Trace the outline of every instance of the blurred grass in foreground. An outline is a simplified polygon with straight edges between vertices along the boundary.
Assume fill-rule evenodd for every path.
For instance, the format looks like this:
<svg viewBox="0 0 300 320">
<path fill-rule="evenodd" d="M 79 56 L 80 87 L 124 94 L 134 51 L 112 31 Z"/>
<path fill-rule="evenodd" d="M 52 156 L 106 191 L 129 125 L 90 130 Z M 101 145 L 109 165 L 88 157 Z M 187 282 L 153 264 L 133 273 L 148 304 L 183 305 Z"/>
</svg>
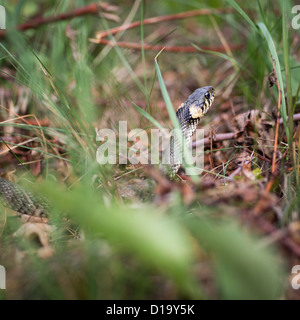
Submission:
<svg viewBox="0 0 300 320">
<path fill-rule="evenodd" d="M 167 208 L 159 208 L 153 203 L 124 204 L 117 191 L 113 167 L 98 166 L 96 162 L 95 124 L 103 117 L 109 108 L 126 116 L 134 112 L 134 108 L 127 110 L 122 98 L 133 102 L 140 97 L 146 97 L 148 114 L 144 111 L 146 119 L 156 118 L 148 109 L 151 92 L 146 88 L 152 83 L 155 72 L 154 53 L 133 53 L 117 48 L 111 50 L 99 64 L 93 64 L 101 49 L 89 45 L 88 40 L 100 26 L 108 27 L 107 22 L 95 17 L 80 18 L 31 31 L 29 36 L 13 31 L 1 44 L 1 68 L 9 66 L 16 72 L 15 77 L 17 83 L 2 81 L 3 88 L 11 92 L 13 101 L 19 85 L 29 87 L 31 101 L 27 111 L 51 120 L 51 127 L 26 125 L 26 130 L 38 136 L 40 158 L 45 169 L 44 178 L 48 180 L 33 187 L 53 201 L 55 213 L 51 221 L 56 227 L 52 240 L 54 255 L 45 260 L 39 259 L 34 252 L 35 247 L 31 242 L 13 238 L 12 234 L 18 229 L 19 222 L 10 217 L 2 224 L 0 262 L 8 269 L 8 289 L 0 292 L 0 298 L 43 299 L 130 299 L 169 298 L 204 299 L 208 298 L 239 299 L 277 299 L 281 297 L 285 276 L 282 262 L 273 248 L 262 248 L 258 237 L 253 236 L 246 227 L 242 227 L 233 218 L 213 219 L 209 216 L 223 211 L 221 205 L 210 208 L 201 206 L 187 207 L 176 198 Z M 289 68 L 291 57 L 289 51 L 290 39 L 284 38 L 284 48 L 278 48 L 282 34 L 275 33 L 277 18 L 272 12 L 266 19 L 261 8 L 267 3 L 257 0 L 256 14 L 264 23 L 259 24 L 265 38 L 261 37 L 255 22 L 245 14 L 218 17 L 217 23 L 233 26 L 235 30 L 242 29 L 248 38 L 247 51 L 234 53 L 233 57 L 217 55 L 201 58 L 209 64 L 219 66 L 226 57 L 234 63 L 235 69 L 232 80 L 237 81 L 236 90 L 244 96 L 248 104 L 260 107 L 258 98 L 264 90 L 263 81 L 271 66 L 271 62 L 267 47 L 278 61 L 277 70 L 282 78 L 281 84 L 289 86 L 286 113 L 292 115 L 291 101 L 300 99 L 294 95 L 296 82 Z M 294 170 L 289 176 L 286 216 L 300 202 L 299 181 Z M 217 294 L 212 297 L 203 283 L 202 272 L 203 264 L 208 265 Z M 177 63 L 163 53 L 159 64 L 163 74 Z M 64 12 L 71 6 L 71 1 L 60 2 L 54 10 L 46 0 L 49 14 Z M 57 145 L 53 141 L 64 141 L 64 156 L 55 153 Z M 66 26 L 77 32 L 76 41 L 66 38 Z M 149 16 L 159 15 L 158 9 L 143 5 Z M 143 64 L 142 80 L 136 75 L 134 65 Z M 10 8 L 9 17 L 14 16 L 16 25 L 20 18 L 19 13 Z M 62 178 L 68 182 L 68 190 L 54 183 Z M 284 122 L 285 133 L 291 132 L 291 123 Z M 219 91 L 227 88 L 226 78 L 219 86 Z M 25 253 L 16 267 L 15 262 L 21 251 Z M 25 8 L 30 4 L 34 7 L 33 1 L 21 1 Z M 188 9 L 199 8 L 199 3 L 194 1 Z M 296 168 L 299 163 L 298 149 L 294 159 Z M 123 72 L 127 75 L 126 81 L 118 81 Z M 56 169 L 58 163 L 64 168 L 59 175 Z M 62 220 L 62 212 L 73 222 Z M 85 1 L 75 1 L 76 6 L 84 5 Z M 228 1 L 232 7 L 238 8 L 235 1 Z M 144 12 L 140 13 L 135 19 L 143 19 Z M 250 29 L 243 30 L 246 22 L 250 25 Z M 124 5 L 128 14 L 132 7 Z M 276 47 L 270 46 L 271 36 Z M 17 128 L 20 124 L 11 123 L 12 127 Z M 225 6 L 226 2 L 219 1 L 220 6 Z M 142 38 L 146 30 L 140 29 Z M 92 187 L 94 181 L 98 190 Z M 182 2 L 176 3 L 181 8 Z"/>
</svg>

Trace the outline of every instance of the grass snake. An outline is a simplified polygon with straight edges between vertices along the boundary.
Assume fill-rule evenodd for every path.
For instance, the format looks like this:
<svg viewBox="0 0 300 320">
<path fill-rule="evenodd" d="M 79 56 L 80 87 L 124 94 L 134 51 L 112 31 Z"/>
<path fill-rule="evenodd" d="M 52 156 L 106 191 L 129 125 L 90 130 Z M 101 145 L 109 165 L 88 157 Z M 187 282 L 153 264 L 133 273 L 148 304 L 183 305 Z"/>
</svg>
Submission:
<svg viewBox="0 0 300 320">
<path fill-rule="evenodd" d="M 37 216 L 46 215 L 49 211 L 49 202 L 43 197 L 28 191 L 17 184 L 3 178 L 0 178 L 0 193 L 3 205 L 8 207 L 22 214 L 25 214 Z M 191 138 L 200 120 L 206 113 L 212 104 L 214 99 L 214 89 L 210 86 L 197 89 L 189 96 L 185 102 L 181 104 L 176 113 L 183 135 L 187 143 L 191 141 Z M 175 176 L 181 164 L 181 162 L 178 155 L 180 154 L 179 145 L 181 145 L 176 137 L 172 136 L 170 140 L 170 161 L 168 167 L 169 176 Z"/>
</svg>

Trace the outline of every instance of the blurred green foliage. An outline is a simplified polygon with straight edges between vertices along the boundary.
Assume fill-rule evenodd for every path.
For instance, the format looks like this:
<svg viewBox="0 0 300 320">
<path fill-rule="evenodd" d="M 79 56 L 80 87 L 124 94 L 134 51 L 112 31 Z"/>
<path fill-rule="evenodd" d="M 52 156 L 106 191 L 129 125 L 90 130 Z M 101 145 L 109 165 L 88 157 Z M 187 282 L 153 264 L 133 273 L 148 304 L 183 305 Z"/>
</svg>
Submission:
<svg viewBox="0 0 300 320">
<path fill-rule="evenodd" d="M 158 208 L 154 203 L 124 204 L 116 191 L 113 168 L 101 167 L 96 163 L 95 124 L 100 121 L 108 108 L 129 117 L 134 110 L 124 106 L 122 97 L 134 102 L 143 97 L 155 105 L 160 94 L 152 96 L 151 85 L 155 75 L 154 57 L 158 53 L 144 52 L 145 66 L 144 74 L 136 74 L 135 66 L 142 63 L 142 54 L 121 49 L 111 49 L 98 64 L 99 56 L 103 47 L 89 43 L 88 38 L 93 37 L 96 31 L 116 26 L 116 23 L 104 21 L 99 16 L 89 16 L 60 22 L 24 32 L 13 31 L 13 27 L 36 14 L 48 16 L 60 14 L 93 1 L 43 1 L 42 5 L 30 0 L 6 2 L 8 21 L 8 35 L 1 40 L 0 67 L 3 74 L 8 68 L 16 73 L 10 76 L 16 83 L 1 78 L 1 87 L 12 92 L 13 99 L 17 101 L 17 85 L 29 87 L 30 93 L 29 111 L 51 119 L 51 131 L 47 126 L 40 128 L 46 136 L 46 150 L 51 156 L 43 158 L 45 182 L 33 187 L 47 196 L 54 204 L 52 223 L 56 228 L 51 243 L 55 253 L 45 260 L 37 257 L 32 242 L 21 239 L 16 240 L 12 235 L 19 226 L 17 221 L 10 217 L 2 224 L 0 262 L 7 267 L 10 287 L 5 291 L 0 291 L 0 298 L 43 299 L 122 299 L 177 298 L 196 299 L 214 298 L 229 299 L 280 299 L 285 278 L 284 265 L 273 248 L 261 246 L 260 239 L 238 223 L 234 218 L 212 219 L 211 215 L 222 211 L 222 207 L 207 208 L 197 204 L 192 207 L 185 205 L 175 196 L 167 208 Z M 217 16 L 216 22 L 219 27 L 230 28 L 230 40 L 237 44 L 244 40 L 247 47 L 227 59 L 235 62 L 236 69 L 232 81 L 236 80 L 235 94 L 241 95 L 251 107 L 264 109 L 260 98 L 261 94 L 270 95 L 263 84 L 268 73 L 273 69 L 267 42 L 258 29 L 256 23 L 262 22 L 276 45 L 273 53 L 278 53 L 284 87 L 286 81 L 281 19 L 273 10 L 265 10 L 269 5 L 269 1 L 258 1 L 251 3 L 244 1 L 169 1 L 144 1 L 144 18 L 202 8 L 241 7 L 245 12 L 252 11 L 246 16 L 235 13 Z M 163 75 L 169 70 L 181 70 L 186 68 L 186 74 L 192 73 L 195 64 L 210 68 L 211 79 L 225 60 L 219 55 L 194 53 L 189 56 L 162 52 L 159 64 Z M 58 137 L 66 143 L 63 157 L 67 159 L 74 182 L 68 190 L 53 183 L 60 178 L 56 173 L 56 163 L 61 160 L 53 150 L 50 141 L 52 137 Z M 211 30 L 215 38 L 202 39 L 186 29 L 186 21 L 178 21 L 179 32 L 185 34 L 187 43 L 201 47 L 202 41 L 212 44 L 220 44 L 209 17 L 195 19 L 197 28 Z M 287 42 L 291 69 L 289 75 L 292 88 L 290 100 L 299 100 L 296 96 L 299 85 L 299 63 L 294 56 L 291 36 Z M 209 296 L 200 278 L 203 257 L 214 277 L 217 296 Z M 120 13 L 122 21 L 132 8 L 132 1 L 116 2 L 121 8 Z M 286 207 L 287 213 L 299 203 L 299 196 L 292 192 Z M 123 37 L 129 41 L 139 35 L 140 29 L 127 32 Z M 229 85 L 227 77 L 223 82 L 216 84 L 220 92 Z M 15 266 L 16 256 L 21 252 L 25 252 L 19 266 Z M 293 191 L 300 187 L 292 180 L 290 185 Z M 126 81 L 118 80 L 122 73 L 126 73 Z M 159 82 L 155 80 L 154 90 L 159 91 Z M 98 181 L 97 191 L 92 186 L 92 181 Z M 27 130 L 31 132 L 38 129 L 28 126 Z M 134 20 L 141 19 L 139 11 Z M 195 79 L 196 83 L 201 84 L 201 79 Z M 41 134 L 38 141 L 44 142 Z M 280 5 L 275 5 L 276 9 L 281 10 Z M 151 28 L 154 33 L 158 25 Z M 286 123 L 287 132 L 291 129 Z M 67 27 L 71 33 L 66 35 Z M 136 77 L 141 84 L 137 86 Z M 68 226 L 70 218 L 72 227 Z"/>
</svg>

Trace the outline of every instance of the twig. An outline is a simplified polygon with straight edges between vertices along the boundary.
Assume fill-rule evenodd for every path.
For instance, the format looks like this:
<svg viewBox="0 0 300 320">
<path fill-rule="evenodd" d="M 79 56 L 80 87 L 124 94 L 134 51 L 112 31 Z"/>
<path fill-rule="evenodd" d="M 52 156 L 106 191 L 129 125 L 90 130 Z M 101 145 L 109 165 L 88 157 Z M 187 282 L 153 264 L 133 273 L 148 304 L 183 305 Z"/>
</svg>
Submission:
<svg viewBox="0 0 300 320">
<path fill-rule="evenodd" d="M 25 31 L 29 29 L 33 29 L 39 27 L 43 25 L 57 22 L 74 18 L 74 17 L 78 17 L 86 15 L 95 14 L 102 10 L 107 11 L 115 11 L 117 7 L 107 4 L 103 2 L 99 2 L 97 3 L 93 3 L 89 5 L 55 16 L 47 17 L 39 17 L 28 21 L 23 24 L 17 25 L 17 30 L 21 31 Z M 117 16 L 115 15 L 103 13 L 106 18 L 116 21 Z M 4 31 L 0 31 L 0 39 L 7 33 Z"/>
<path fill-rule="evenodd" d="M 254 151 L 253 153 L 252 151 L 252 153 L 249 160 L 245 160 L 244 158 L 242 165 L 239 166 L 235 171 L 231 173 L 229 177 L 228 176 L 227 180 L 233 180 L 236 175 L 240 173 L 243 169 L 244 165 L 247 165 L 252 162 L 253 158 Z"/>
<path fill-rule="evenodd" d="M 159 52 L 163 49 L 168 52 L 196 53 L 200 51 L 195 48 L 196 47 L 190 46 L 172 46 L 152 45 L 144 43 L 143 46 L 139 43 L 125 42 L 117 42 L 111 41 L 104 39 L 99 40 L 90 38 L 89 41 L 94 43 L 108 45 L 113 47 L 114 46 L 122 47 L 135 50 L 142 50 L 142 46 L 145 50 L 149 51 L 150 50 Z M 220 46 L 217 46 L 209 47 L 204 46 L 200 48 L 204 50 L 209 50 L 219 52 L 223 52 L 225 51 L 224 47 Z M 241 49 L 244 45 L 232 45 L 230 50 L 237 50 Z"/>
<path fill-rule="evenodd" d="M 207 15 L 225 13 L 231 13 L 235 11 L 231 8 L 222 8 L 220 9 L 202 9 L 189 11 L 176 14 L 156 17 L 149 18 L 143 20 L 143 25 L 155 24 L 161 22 L 188 18 L 201 15 Z M 106 31 L 99 31 L 96 35 L 96 37 L 100 44 L 102 38 L 111 35 L 113 35 L 121 31 L 122 31 L 138 27 L 141 25 L 141 21 L 137 21 L 129 24 L 116 27 Z"/>
<path fill-rule="evenodd" d="M 195 47 L 191 46 L 171 46 L 167 47 L 159 45 L 143 44 L 138 43 L 124 42 L 110 41 L 104 38 L 126 30 L 138 27 L 141 25 L 141 21 L 138 21 L 122 25 L 108 30 L 100 31 L 96 34 L 96 39 L 90 38 L 89 41 L 95 43 L 100 44 L 104 44 L 110 46 L 116 46 L 123 47 L 136 50 L 148 50 L 161 51 L 164 47 L 164 51 L 173 52 L 192 53 L 199 52 Z M 155 17 L 149 18 L 143 20 L 143 25 L 147 25 L 159 23 L 161 22 L 175 20 L 188 18 L 201 15 L 207 15 L 223 13 L 229 13 L 233 12 L 233 8 L 222 8 L 220 9 L 203 9 L 184 12 L 177 14 Z M 202 47 L 203 50 L 209 50 L 219 52 L 226 52 L 225 48 L 222 46 L 217 46 L 213 47 Z M 245 45 L 241 44 L 242 45 L 232 45 L 230 48 L 232 51 L 241 49 Z"/>
<path fill-rule="evenodd" d="M 90 14 L 94 14 L 98 12 L 100 8 L 100 6 L 95 3 L 90 4 L 84 7 L 78 8 L 74 10 L 55 16 L 45 17 L 40 17 L 36 18 L 18 26 L 18 30 L 23 31 L 41 26 L 42 25 L 61 21 Z"/>
<path fill-rule="evenodd" d="M 214 142 L 229 140 L 234 139 L 235 134 L 233 133 L 235 132 L 227 132 L 229 133 L 215 134 L 212 140 Z M 196 141 L 192 143 L 192 147 L 196 147 L 198 146 L 210 144 L 211 138 L 209 137 L 207 137 Z M 300 114 L 294 114 L 293 117 L 293 121 L 300 121 Z M 283 124 L 283 119 L 281 118 L 279 118 L 279 124 Z M 287 121 L 289 118 L 290 117 L 287 117 Z"/>
<path fill-rule="evenodd" d="M 11 151 L 21 146 L 34 141 L 38 141 L 38 137 L 34 137 L 34 138 L 29 139 L 20 143 L 19 143 L 16 145 L 10 148 L 9 146 L 8 149 L 6 149 L 0 152 L 0 156 L 1 156 L 8 153 L 13 152 Z M 5 140 L 3 140 L 1 141 L 5 143 Z"/>
<path fill-rule="evenodd" d="M 228 132 L 230 133 L 215 134 L 212 140 L 214 142 L 229 140 L 234 139 L 234 133 L 232 132 Z M 192 147 L 195 147 L 203 145 L 210 144 L 211 138 L 209 137 L 207 137 L 196 141 L 192 143 Z"/>
<path fill-rule="evenodd" d="M 255 152 L 254 151 L 247 148 L 244 148 L 245 151 L 251 154 L 254 152 L 255 156 L 260 159 L 266 162 L 270 163 L 271 161 L 271 160 Z"/>
<path fill-rule="evenodd" d="M 294 114 L 293 117 L 293 121 L 299 121 L 300 119 L 300 114 Z M 279 120 L 280 125 L 281 124 L 283 124 L 283 120 L 281 117 Z M 287 122 L 289 120 L 289 116 L 287 116 Z"/>
</svg>

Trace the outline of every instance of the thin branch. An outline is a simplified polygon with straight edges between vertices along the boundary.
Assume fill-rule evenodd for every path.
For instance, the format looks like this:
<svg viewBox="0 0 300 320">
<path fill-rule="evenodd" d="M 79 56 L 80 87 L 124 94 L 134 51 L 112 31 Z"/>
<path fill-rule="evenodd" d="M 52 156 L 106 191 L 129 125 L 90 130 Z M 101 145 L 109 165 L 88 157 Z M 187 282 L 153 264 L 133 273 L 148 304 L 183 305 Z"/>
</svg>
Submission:
<svg viewBox="0 0 300 320">
<path fill-rule="evenodd" d="M 170 46 L 152 45 L 144 43 L 143 48 L 148 51 L 149 50 L 160 52 L 163 48 L 165 50 L 163 51 L 171 52 L 194 53 L 198 52 L 199 54 L 199 50 L 198 50 L 192 46 Z M 89 39 L 91 42 L 99 44 L 103 44 L 111 46 L 115 46 L 122 47 L 135 50 L 142 50 L 142 46 L 140 43 L 124 42 L 116 42 L 103 39 L 97 40 L 99 39 Z M 200 47 L 204 50 L 209 50 L 219 52 L 225 52 L 225 51 L 224 47 L 220 46 L 207 47 L 203 46 L 204 47 Z M 241 49 L 244 45 L 232 45 L 230 50 L 237 50 Z"/>
<path fill-rule="evenodd" d="M 20 31 L 24 31 L 29 29 L 36 28 L 43 25 L 70 19 L 75 17 L 79 17 L 84 15 L 95 14 L 99 12 L 100 6 L 95 3 L 90 4 L 84 7 L 78 8 L 74 10 L 55 16 L 45 17 L 40 17 L 36 18 L 18 26 L 18 30 Z"/>
<path fill-rule="evenodd" d="M 230 133 L 215 134 L 212 139 L 213 142 L 223 141 L 227 140 L 231 140 L 234 139 L 234 133 L 232 132 L 228 132 Z M 210 144 L 211 138 L 209 137 L 207 137 L 196 141 L 192 143 L 192 147 L 195 147 L 203 145 Z"/>
<path fill-rule="evenodd" d="M 123 47 L 136 50 L 147 50 L 160 51 L 163 49 L 166 51 L 171 52 L 194 53 L 199 51 L 192 46 L 167 46 L 144 44 L 143 45 L 138 43 L 109 41 L 103 38 L 113 35 L 119 32 L 138 27 L 143 23 L 143 25 L 148 25 L 168 21 L 188 18 L 203 15 L 221 14 L 234 12 L 233 8 L 222 8 L 218 9 L 202 9 L 189 11 L 176 14 L 156 17 L 149 18 L 142 21 L 144 22 L 138 21 L 127 24 L 122 25 L 108 30 L 100 31 L 96 33 L 96 39 L 89 39 L 92 43 L 103 44 L 111 46 L 116 46 Z M 202 47 L 203 50 L 209 50 L 219 52 L 225 52 L 224 46 L 216 46 L 214 47 Z M 237 50 L 241 49 L 245 45 L 234 45 L 229 48 L 232 50 Z"/>
<path fill-rule="evenodd" d="M 161 22 L 188 18 L 203 15 L 219 14 L 226 13 L 230 13 L 234 12 L 234 9 L 230 8 L 222 8 L 220 9 L 202 9 L 189 11 L 176 14 L 156 17 L 149 18 L 143 20 L 143 25 L 147 25 L 159 23 Z M 113 35 L 121 31 L 122 31 L 138 27 L 141 25 L 141 21 L 137 21 L 129 24 L 116 27 L 106 31 L 99 31 L 96 35 L 97 41 L 98 39 L 100 43 L 103 37 L 106 37 L 110 35 Z"/>
<path fill-rule="evenodd" d="M 227 133 L 215 134 L 212 139 L 213 142 L 217 142 L 222 141 L 235 139 L 234 138 L 235 135 L 234 132 L 229 132 Z M 198 146 L 210 144 L 211 139 L 210 137 L 206 137 L 206 138 L 198 140 L 192 143 L 192 147 L 196 147 Z M 294 114 L 293 117 L 293 121 L 300 121 L 300 114 Z M 279 120 L 279 124 L 283 124 L 283 120 L 282 118 L 278 118 Z M 287 117 L 287 121 L 289 118 L 290 117 Z"/>
<path fill-rule="evenodd" d="M 97 3 L 93 3 L 89 5 L 79 8 L 73 10 L 56 16 L 46 17 L 39 17 L 28 21 L 23 24 L 17 25 L 17 30 L 21 31 L 25 31 L 29 29 L 34 29 L 38 27 L 52 23 L 58 22 L 86 15 L 90 15 L 99 13 L 101 11 L 114 11 L 118 8 L 103 2 L 99 2 Z M 107 13 L 102 12 L 103 16 L 108 19 L 116 21 L 119 21 L 119 17 L 115 15 Z M 0 38 L 6 35 L 6 31 L 0 31 Z"/>
<path fill-rule="evenodd" d="M 226 180 L 233 180 L 236 175 L 240 173 L 243 169 L 245 165 L 247 165 L 251 163 L 253 159 L 254 152 L 252 152 L 250 157 L 251 158 L 247 160 L 243 159 L 243 163 L 233 172 L 230 175 Z"/>
</svg>

